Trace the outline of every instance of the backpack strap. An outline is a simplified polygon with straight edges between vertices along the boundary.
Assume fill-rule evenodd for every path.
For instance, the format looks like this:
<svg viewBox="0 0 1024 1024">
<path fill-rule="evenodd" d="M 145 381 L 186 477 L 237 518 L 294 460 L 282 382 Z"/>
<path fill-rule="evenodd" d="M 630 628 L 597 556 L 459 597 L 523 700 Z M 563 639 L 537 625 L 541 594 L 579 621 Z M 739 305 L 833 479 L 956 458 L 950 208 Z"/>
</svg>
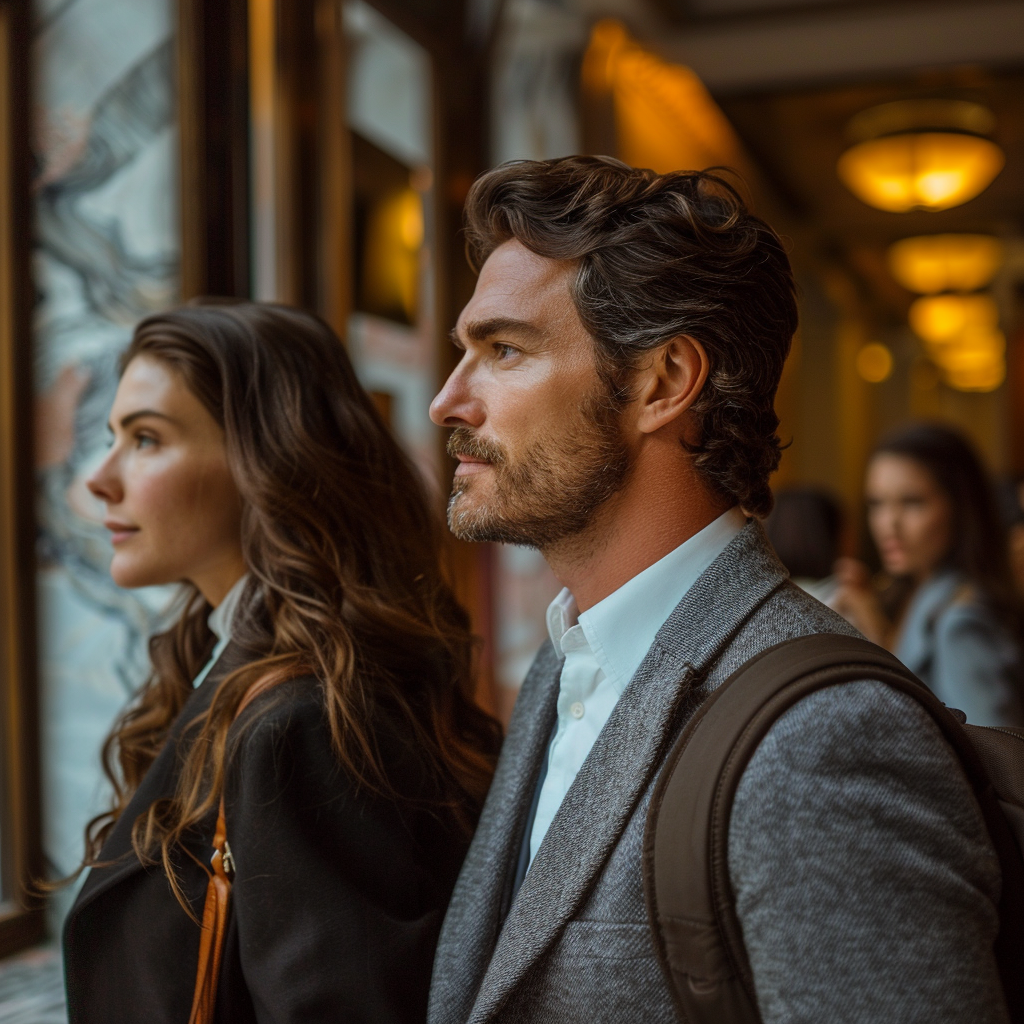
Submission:
<svg viewBox="0 0 1024 1024">
<path fill-rule="evenodd" d="M 728 874 L 727 845 L 731 807 L 742 775 L 755 750 L 776 720 L 799 700 L 823 687 L 860 680 L 878 680 L 912 696 L 929 712 L 960 759 L 981 806 L 1004 873 L 1000 908 L 1001 930 L 995 948 L 1013 1022 L 1024 1021 L 1024 997 L 1020 967 L 1024 941 L 1024 862 L 984 769 L 960 721 L 892 654 L 861 638 L 832 634 L 816 634 L 786 641 L 749 660 L 711 694 L 685 726 L 670 751 L 654 791 L 646 821 L 642 866 L 645 893 L 655 948 L 681 1017 L 691 1024 L 759 1024 L 761 1019 Z"/>
</svg>

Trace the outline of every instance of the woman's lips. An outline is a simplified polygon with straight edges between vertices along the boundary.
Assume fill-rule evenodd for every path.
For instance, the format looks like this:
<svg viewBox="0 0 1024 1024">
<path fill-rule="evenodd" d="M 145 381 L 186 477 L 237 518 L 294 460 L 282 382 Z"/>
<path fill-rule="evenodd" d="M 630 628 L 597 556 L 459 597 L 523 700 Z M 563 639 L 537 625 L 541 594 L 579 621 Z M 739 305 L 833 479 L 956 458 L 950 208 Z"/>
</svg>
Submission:
<svg viewBox="0 0 1024 1024">
<path fill-rule="evenodd" d="M 116 545 L 129 539 L 139 531 L 139 528 L 126 524 L 108 520 L 104 524 L 111 534 L 111 540 L 112 544 Z"/>
<path fill-rule="evenodd" d="M 905 558 L 906 554 L 902 545 L 887 545 L 881 547 L 879 552 L 884 563 L 899 563 Z"/>
</svg>

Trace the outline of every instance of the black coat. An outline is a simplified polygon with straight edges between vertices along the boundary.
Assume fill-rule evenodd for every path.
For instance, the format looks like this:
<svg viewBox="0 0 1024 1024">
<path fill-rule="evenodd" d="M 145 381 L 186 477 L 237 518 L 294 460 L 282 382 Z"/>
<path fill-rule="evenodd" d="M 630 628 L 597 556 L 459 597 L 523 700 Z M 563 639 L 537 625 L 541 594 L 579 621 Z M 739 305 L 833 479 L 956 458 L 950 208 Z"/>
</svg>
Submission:
<svg viewBox="0 0 1024 1024">
<path fill-rule="evenodd" d="M 254 702 L 242 717 L 259 716 L 243 735 L 227 770 L 226 801 L 228 836 L 236 868 L 217 1004 L 220 1024 L 328 1024 L 407 1024 L 424 1020 L 435 942 L 467 842 L 448 819 L 415 800 L 399 803 L 357 788 L 342 770 L 334 753 L 319 686 L 311 677 L 286 682 Z M 161 867 L 143 867 L 130 849 L 131 824 L 154 800 L 172 795 L 179 770 L 184 725 L 206 710 L 226 672 L 244 662 L 237 645 L 230 645 L 206 680 L 187 701 L 166 744 L 108 838 L 100 858 L 112 865 L 93 868 L 65 923 L 64 946 L 70 1024 L 188 1024 L 201 931 L 178 904 Z M 376 731 L 381 758 L 398 793 L 425 796 L 428 776 L 417 750 L 396 729 L 381 724 Z M 204 870 L 182 853 L 177 873 L 199 918 L 208 881 Z M 215 813 L 189 850 L 204 863 L 209 862 Z"/>
</svg>

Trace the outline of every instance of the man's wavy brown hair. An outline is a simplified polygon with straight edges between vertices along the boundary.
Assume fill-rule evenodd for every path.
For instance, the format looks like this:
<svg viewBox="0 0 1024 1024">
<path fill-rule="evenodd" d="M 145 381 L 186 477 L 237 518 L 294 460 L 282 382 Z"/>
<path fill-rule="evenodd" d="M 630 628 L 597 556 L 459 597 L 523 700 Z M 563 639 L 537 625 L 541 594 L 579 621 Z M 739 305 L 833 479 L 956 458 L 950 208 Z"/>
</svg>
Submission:
<svg viewBox="0 0 1024 1024">
<path fill-rule="evenodd" d="M 704 346 L 711 370 L 693 412 L 699 424 L 699 440 L 690 446 L 696 466 L 710 486 L 756 516 L 767 516 L 773 504 L 768 479 L 778 466 L 781 450 L 774 399 L 798 319 L 790 261 L 777 234 L 748 210 L 737 192 L 723 177 L 705 171 L 658 174 L 605 157 L 573 156 L 553 160 L 508 162 L 479 177 L 468 194 L 466 216 L 467 249 L 470 262 L 477 271 L 496 247 L 513 238 L 541 257 L 575 262 L 577 270 L 570 290 L 581 321 L 597 343 L 600 372 L 617 403 L 628 397 L 630 379 L 646 353 L 678 335 L 690 335 Z"/>
<path fill-rule="evenodd" d="M 223 429 L 228 462 L 243 500 L 242 543 L 249 579 L 232 635 L 253 657 L 221 682 L 208 712 L 187 727 L 192 731 L 174 799 L 155 802 L 133 822 L 132 845 L 143 863 L 161 862 L 185 909 L 174 870 L 174 855 L 217 805 L 224 783 L 229 731 L 247 688 L 259 678 L 317 677 L 338 760 L 356 782 L 395 797 L 373 739 L 378 715 L 395 717 L 432 776 L 439 809 L 470 831 L 489 787 L 501 729 L 471 701 L 474 645 L 465 611 L 458 605 L 440 570 L 440 525 L 417 472 L 394 440 L 359 384 L 339 338 L 312 314 L 279 305 L 208 302 L 149 317 L 139 325 L 122 361 L 122 371 L 136 356 L 154 357 L 174 369 Z M 212 607 L 189 585 L 182 615 L 173 627 L 150 640 L 153 674 L 116 723 L 103 748 L 103 766 L 114 787 L 113 807 L 87 826 L 85 865 L 97 862 L 103 843 L 161 750 L 216 642 L 206 622 Z"/>
</svg>

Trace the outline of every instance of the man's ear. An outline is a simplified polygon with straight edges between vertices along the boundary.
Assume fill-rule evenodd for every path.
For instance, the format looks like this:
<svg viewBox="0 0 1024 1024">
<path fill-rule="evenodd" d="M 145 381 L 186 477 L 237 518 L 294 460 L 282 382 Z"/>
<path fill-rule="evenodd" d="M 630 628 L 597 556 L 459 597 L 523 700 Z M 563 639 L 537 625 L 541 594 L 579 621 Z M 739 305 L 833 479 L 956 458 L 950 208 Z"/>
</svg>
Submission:
<svg viewBox="0 0 1024 1024">
<path fill-rule="evenodd" d="M 702 343 L 688 335 L 680 335 L 671 339 L 654 351 L 651 364 L 641 374 L 637 411 L 637 428 L 643 433 L 652 433 L 675 421 L 694 404 L 705 383 L 710 369 L 709 360 Z"/>
</svg>

